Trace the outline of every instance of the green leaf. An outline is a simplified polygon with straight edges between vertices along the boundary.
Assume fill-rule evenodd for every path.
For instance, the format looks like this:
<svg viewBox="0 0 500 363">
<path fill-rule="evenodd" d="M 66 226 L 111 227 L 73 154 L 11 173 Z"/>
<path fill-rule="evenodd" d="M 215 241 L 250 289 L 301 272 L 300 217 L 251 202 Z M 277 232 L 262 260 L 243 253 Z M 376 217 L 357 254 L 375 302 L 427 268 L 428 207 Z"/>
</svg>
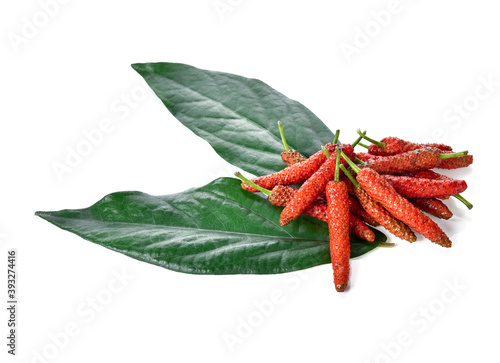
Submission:
<svg viewBox="0 0 500 363">
<path fill-rule="evenodd" d="M 328 230 L 325 223 L 306 217 L 301 217 L 286 227 L 281 227 L 278 222 L 281 208 L 272 205 L 260 195 L 247 192 L 241 189 L 239 180 L 231 178 L 220 178 L 205 186 L 166 196 L 153 196 L 139 192 L 119 192 L 108 195 L 89 208 L 51 212 L 37 212 L 36 214 L 57 226 L 93 242 L 136 259 L 177 271 L 195 274 L 267 274 L 280 273 L 303 269 L 330 262 Z M 353 237 L 351 247 L 353 257 L 360 256 L 376 247 L 378 243 L 367 243 Z M 378 242 L 386 242 L 385 235 L 376 230 Z"/>
<path fill-rule="evenodd" d="M 279 171 L 284 167 L 280 154 L 283 148 L 277 124 L 278 120 L 283 122 L 288 144 L 306 156 L 309 156 L 320 150 L 322 145 L 333 141 L 334 136 L 327 126 L 309 110 L 299 102 L 290 99 L 259 80 L 247 78 L 231 74 L 199 69 L 185 64 L 169 63 L 148 63 L 131 65 L 142 76 L 173 115 L 188 128 L 211 144 L 217 153 L 228 162 L 255 175 L 262 175 Z"/>
</svg>

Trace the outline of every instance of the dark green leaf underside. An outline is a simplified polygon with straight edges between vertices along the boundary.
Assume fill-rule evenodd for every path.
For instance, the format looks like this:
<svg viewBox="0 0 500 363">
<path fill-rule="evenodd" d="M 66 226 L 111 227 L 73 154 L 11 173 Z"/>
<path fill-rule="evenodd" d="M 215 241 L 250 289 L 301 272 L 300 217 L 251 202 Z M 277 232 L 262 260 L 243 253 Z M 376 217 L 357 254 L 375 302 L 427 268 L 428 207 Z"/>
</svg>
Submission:
<svg viewBox="0 0 500 363">
<path fill-rule="evenodd" d="M 330 262 L 327 224 L 303 216 L 286 227 L 281 227 L 278 222 L 281 209 L 270 204 L 260 195 L 246 192 L 241 189 L 239 180 L 230 178 L 219 178 L 206 186 L 167 196 L 153 196 L 139 192 L 119 192 L 108 195 L 89 208 L 51 212 L 37 212 L 36 214 L 57 226 L 90 241 L 139 260 L 164 267 L 171 270 L 195 274 L 268 274 L 288 272 L 308 268 Z M 378 243 L 368 243 L 356 238 L 351 239 L 351 257 L 357 257 L 375 248 Z M 386 236 L 375 229 L 378 242 L 386 242 Z"/>
</svg>

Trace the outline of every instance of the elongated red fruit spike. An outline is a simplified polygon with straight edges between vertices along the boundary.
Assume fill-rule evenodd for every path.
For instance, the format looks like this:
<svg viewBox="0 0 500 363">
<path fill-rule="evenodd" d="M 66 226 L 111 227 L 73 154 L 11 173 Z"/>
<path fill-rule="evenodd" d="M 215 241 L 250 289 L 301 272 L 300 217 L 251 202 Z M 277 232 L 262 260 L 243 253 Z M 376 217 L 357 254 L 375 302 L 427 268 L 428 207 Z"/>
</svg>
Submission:
<svg viewBox="0 0 500 363">
<path fill-rule="evenodd" d="M 411 177 L 412 177 L 442 180 L 450 180 L 451 178 L 442 174 L 440 174 L 432 170 L 423 170 L 421 171 L 417 171 L 404 174 Z"/>
<path fill-rule="evenodd" d="M 442 153 L 446 151 L 453 152 L 450 146 L 442 144 L 431 143 L 421 144 L 416 144 L 392 137 L 388 137 L 380 140 L 385 143 L 386 147 L 382 148 L 377 145 L 373 144 L 369 145 L 368 149 L 368 153 L 375 155 L 384 156 L 394 155 L 405 152 L 427 147 L 434 147 L 440 149 Z M 398 140 L 398 142 L 394 142 L 394 140 Z"/>
<path fill-rule="evenodd" d="M 400 195 L 406 198 L 446 198 L 458 193 L 464 192 L 467 188 L 467 184 L 465 180 L 449 179 L 430 179 L 417 177 L 403 176 L 384 175 L 384 177 Z"/>
<path fill-rule="evenodd" d="M 441 228 L 432 220 L 407 200 L 396 192 L 390 183 L 382 176 L 374 170 L 370 168 L 363 168 L 358 173 L 356 179 L 364 190 L 394 216 L 430 240 L 444 247 L 451 247 L 451 241 Z"/>
<path fill-rule="evenodd" d="M 380 225 L 380 223 L 378 222 L 370 216 L 362 206 L 359 201 L 355 195 L 355 189 L 353 185 L 353 187 L 354 195 L 350 194 L 349 197 L 349 208 L 351 213 L 366 223 L 371 225 L 375 227 Z"/>
<path fill-rule="evenodd" d="M 435 198 L 410 198 L 409 201 L 420 210 L 438 218 L 447 219 L 452 218 L 453 214 L 449 208 L 440 200 Z"/>
<path fill-rule="evenodd" d="M 453 179 L 447 176 L 438 173 L 431 170 L 428 170 L 424 171 L 420 171 L 416 172 L 408 173 L 408 177 L 409 176 L 421 178 L 435 179 L 442 180 L 453 180 Z M 473 205 L 461 195 L 459 194 L 454 194 L 453 197 L 454 197 L 463 203 L 469 210 L 473 208 Z"/>
<path fill-rule="evenodd" d="M 466 154 L 466 152 L 455 153 L 451 154 L 442 154 L 438 148 L 427 147 L 403 153 L 379 158 L 379 159 L 366 161 L 363 167 L 368 167 L 382 174 L 395 173 L 399 173 L 431 169 L 435 167 L 443 157 L 444 158 L 459 156 Z"/>
<path fill-rule="evenodd" d="M 280 185 L 275 186 L 272 190 L 265 189 L 243 176 L 239 171 L 234 174 L 243 181 L 256 189 L 261 192 L 267 195 L 270 203 L 277 206 L 285 207 L 296 193 L 299 190 L 290 186 Z M 326 209 L 326 205 L 324 201 L 318 199 L 313 202 L 308 207 L 303 213 L 327 222 Z"/>
<path fill-rule="evenodd" d="M 352 213 L 349 213 L 349 233 L 369 242 L 374 242 L 375 238 L 375 234 L 362 220 L 357 217 Z M 316 200 L 312 203 L 305 209 L 304 214 L 325 222 L 328 223 L 327 210 L 327 205 L 325 201 Z"/>
<path fill-rule="evenodd" d="M 292 149 L 290 149 L 289 145 L 288 145 L 284 134 L 283 125 L 281 121 L 278 121 L 278 126 L 284 150 L 282 151 L 281 156 L 283 162 L 288 166 L 292 165 L 299 162 L 306 160 L 307 158 L 301 154 L 301 153 L 296 150 Z"/>
<path fill-rule="evenodd" d="M 301 162 L 307 159 L 306 157 L 296 150 L 292 149 L 291 149 L 287 151 L 283 150 L 281 154 L 282 161 L 288 166 Z"/>
<path fill-rule="evenodd" d="M 372 198 L 360 185 L 349 172 L 348 178 L 349 176 L 355 188 L 357 199 L 363 208 L 370 216 L 391 233 L 397 237 L 410 242 L 416 241 L 416 236 L 412 230 L 404 223 L 393 216 L 379 203 Z M 348 172 L 343 165 L 340 167 L 344 173 Z"/>
<path fill-rule="evenodd" d="M 351 192 L 353 188 L 352 185 L 348 180 L 344 181 L 340 179 L 348 179 L 347 176 L 340 172 L 340 161 L 344 159 L 342 159 L 339 150 L 336 151 L 336 159 L 334 179 L 335 186 L 330 186 L 333 188 L 337 188 L 341 187 L 347 191 L 347 199 L 348 201 L 347 206 L 343 206 L 349 210 L 349 231 L 363 239 L 373 242 L 375 240 L 375 236 L 374 232 L 370 230 L 364 222 L 350 212 L 349 201 L 349 187 L 347 187 L 348 184 L 351 188 Z M 339 130 L 337 130 L 335 140 L 338 140 Z M 328 203 L 328 196 L 327 201 Z"/>
<path fill-rule="evenodd" d="M 319 169 L 315 172 L 300 186 L 299 190 L 283 210 L 280 217 L 280 225 L 284 226 L 301 215 L 304 211 L 324 190 L 328 181 L 332 179 L 335 171 L 336 151 L 328 152 L 331 156 L 321 165 Z M 353 154 L 353 150 L 350 144 L 342 144 L 339 149 L 344 149 L 344 153 Z M 290 167 L 293 167 L 301 164 L 296 164 Z M 342 163 L 346 163 L 343 159 Z"/>
<path fill-rule="evenodd" d="M 349 232 L 365 240 L 370 242 L 374 242 L 375 238 L 374 232 L 366 225 L 364 221 L 359 218 L 352 213 L 349 213 Z M 346 184 L 345 182 L 342 183 Z"/>
<path fill-rule="evenodd" d="M 326 186 L 328 223 L 330 240 L 330 252 L 334 276 L 334 282 L 336 290 L 340 292 L 344 291 L 348 283 L 350 271 L 350 253 L 349 222 L 348 193 L 344 182 L 329 181 Z"/>
<path fill-rule="evenodd" d="M 349 195 L 349 204 L 350 212 L 360 219 L 366 223 L 375 227 L 381 225 L 377 221 L 372 218 L 364 209 L 357 198 L 354 184 L 350 180 L 354 178 L 353 175 L 354 171 L 348 170 L 344 167 L 338 167 L 343 171 L 340 176 L 340 180 L 344 181 L 347 187 Z M 350 174 L 349 178 L 345 173 L 349 173 Z"/>
<path fill-rule="evenodd" d="M 370 160 L 376 160 L 381 158 L 384 156 L 374 155 L 369 153 L 363 152 L 357 152 L 356 154 L 355 152 L 355 157 L 363 161 L 364 162 L 366 162 Z"/>
<path fill-rule="evenodd" d="M 354 190 L 351 184 L 352 183 L 346 183 L 346 185 L 348 189 L 348 193 L 350 194 L 354 194 Z M 326 203 L 326 193 L 324 190 L 318 197 L 318 199 L 321 199 L 325 201 Z M 342 173 L 339 177 L 341 181 L 347 182 L 349 181 L 347 177 L 343 174 Z"/>
<path fill-rule="evenodd" d="M 358 134 L 372 143 L 373 144 L 369 146 L 368 151 L 370 154 L 379 155 L 383 156 L 394 155 L 426 147 L 434 147 L 439 149 L 443 151 L 451 151 L 452 149 L 450 146 L 442 144 L 434 143 L 420 144 L 422 143 L 415 143 L 408 141 L 395 137 L 386 137 L 379 141 L 374 140 L 366 136 L 366 130 L 364 134 L 358 129 Z"/>
<path fill-rule="evenodd" d="M 473 155 L 463 155 L 465 156 L 453 157 L 455 158 L 444 159 L 440 160 L 436 166 L 436 168 L 445 169 L 456 169 L 460 168 L 467 167 L 473 163 Z M 443 154 L 447 154 L 451 153 L 451 151 L 449 152 L 443 152 Z"/>
<path fill-rule="evenodd" d="M 399 173 L 409 171 L 414 171 L 431 169 L 435 167 L 439 161 L 440 150 L 436 148 L 427 148 L 423 149 L 419 149 L 412 151 L 395 155 L 383 157 L 373 160 L 367 160 L 363 166 L 371 168 L 379 173 Z"/>
<path fill-rule="evenodd" d="M 326 160 L 326 156 L 322 150 L 321 150 L 302 162 L 291 165 L 276 173 L 251 179 L 254 183 L 266 189 L 270 190 L 277 185 L 290 185 L 302 182 L 304 181 L 314 174 Z M 252 192 L 257 192 L 257 189 L 251 187 L 246 183 L 242 181 L 242 189 Z M 330 153 L 334 153 L 336 146 L 332 142 L 324 146 Z"/>
<path fill-rule="evenodd" d="M 270 203 L 277 206 L 285 207 L 298 190 L 299 189 L 289 186 L 277 185 L 270 191 L 262 188 L 256 185 L 260 191 L 266 194 Z M 349 232 L 369 242 L 373 242 L 375 239 L 375 234 L 366 224 L 352 213 L 349 214 Z M 328 223 L 327 212 L 326 195 L 324 200 L 317 199 L 306 208 L 303 214 L 307 215 Z M 237 172 L 235 175 L 242 179 L 247 179 Z M 249 179 L 247 183 L 252 183 Z"/>
<path fill-rule="evenodd" d="M 375 238 L 375 234 L 362 220 L 357 217 L 352 213 L 349 213 L 349 233 L 369 242 L 374 242 Z M 303 214 L 307 215 L 322 221 L 328 223 L 327 210 L 327 203 L 323 201 L 316 200 L 308 206 L 305 210 Z M 290 188 L 292 187 L 284 186 L 283 187 Z M 279 187 L 278 185 L 275 189 Z"/>
<path fill-rule="evenodd" d="M 413 231 L 403 222 L 392 215 L 379 203 L 374 200 L 362 187 L 357 187 L 357 197 L 363 207 L 370 215 L 373 218 L 377 221 L 387 230 L 395 236 L 409 242 L 415 242 L 417 238 Z"/>
</svg>

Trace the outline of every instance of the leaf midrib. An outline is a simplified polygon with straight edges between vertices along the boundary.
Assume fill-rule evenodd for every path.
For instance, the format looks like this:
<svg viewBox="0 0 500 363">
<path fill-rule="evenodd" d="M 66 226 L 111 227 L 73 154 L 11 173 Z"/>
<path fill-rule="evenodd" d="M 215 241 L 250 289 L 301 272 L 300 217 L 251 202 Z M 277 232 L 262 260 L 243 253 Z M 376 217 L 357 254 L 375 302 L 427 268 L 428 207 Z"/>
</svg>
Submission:
<svg viewBox="0 0 500 363">
<path fill-rule="evenodd" d="M 241 235 L 256 236 L 260 236 L 264 237 L 285 239 L 295 241 L 300 241 L 321 242 L 328 243 L 328 241 L 321 239 L 310 238 L 308 239 L 300 237 L 294 237 L 278 236 L 266 234 L 260 234 L 245 232 L 224 231 L 220 230 L 214 230 L 203 228 L 170 226 L 160 225 L 148 223 L 124 222 L 117 222 L 91 219 L 81 218 L 74 218 L 59 216 L 53 216 L 47 213 L 41 212 L 37 212 L 37 215 L 42 218 L 46 219 L 45 216 L 50 216 L 52 220 L 57 219 L 62 219 L 69 220 L 73 221 L 78 220 L 96 223 L 108 223 L 128 225 L 141 225 L 159 228 L 171 229 L 184 230 L 194 230 L 206 232 L 222 232 L 228 234 Z"/>
<path fill-rule="evenodd" d="M 166 76 L 161 76 L 167 79 L 179 86 L 189 90 L 191 92 L 205 98 L 206 99 L 219 104 L 223 106 L 227 110 L 236 115 L 248 121 L 257 126 L 268 134 L 269 134 L 276 140 L 281 144 L 281 139 L 272 133 L 266 128 L 255 121 L 235 111 L 221 101 L 217 100 L 195 90 L 185 85 Z M 161 77 L 156 73 L 153 73 L 153 77 L 156 83 L 161 84 L 157 78 Z M 211 79 L 213 80 L 212 76 L 210 75 Z"/>
</svg>

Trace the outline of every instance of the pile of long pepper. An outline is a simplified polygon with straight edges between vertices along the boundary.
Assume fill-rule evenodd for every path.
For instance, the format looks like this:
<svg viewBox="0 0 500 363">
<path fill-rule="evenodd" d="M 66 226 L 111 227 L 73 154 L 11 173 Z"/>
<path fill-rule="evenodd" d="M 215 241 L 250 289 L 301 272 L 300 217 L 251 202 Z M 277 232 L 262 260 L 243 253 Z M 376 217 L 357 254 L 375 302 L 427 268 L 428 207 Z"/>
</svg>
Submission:
<svg viewBox="0 0 500 363">
<path fill-rule="evenodd" d="M 380 226 L 397 237 L 410 242 L 417 241 L 416 232 L 442 247 L 451 247 L 452 242 L 445 233 L 429 215 L 448 220 L 453 214 L 443 201 L 453 196 L 462 202 L 471 210 L 472 205 L 460 194 L 468 188 L 464 180 L 453 179 L 431 169 L 454 169 L 466 167 L 472 164 L 473 158 L 467 151 L 454 152 L 450 146 L 439 144 L 419 144 L 388 136 L 380 141 L 367 137 L 365 132 L 358 131 L 359 137 L 351 144 L 338 144 L 339 130 L 335 133 L 335 139 L 307 158 L 287 145 L 282 123 L 278 122 L 284 149 L 280 156 L 286 165 L 281 171 L 249 180 L 239 173 L 234 174 L 243 180 L 242 188 L 248 192 L 264 192 L 272 204 L 283 207 L 279 222 L 284 227 L 302 214 L 308 215 L 328 223 L 330 240 L 330 252 L 334 275 L 334 283 L 337 291 L 344 291 L 349 283 L 350 233 L 369 242 L 374 242 L 375 234 L 368 226 Z M 354 147 L 360 145 L 368 151 L 356 152 Z M 361 142 L 362 138 L 370 141 L 369 147 Z M 298 188 L 290 186 L 294 184 L 302 184 Z"/>
</svg>

